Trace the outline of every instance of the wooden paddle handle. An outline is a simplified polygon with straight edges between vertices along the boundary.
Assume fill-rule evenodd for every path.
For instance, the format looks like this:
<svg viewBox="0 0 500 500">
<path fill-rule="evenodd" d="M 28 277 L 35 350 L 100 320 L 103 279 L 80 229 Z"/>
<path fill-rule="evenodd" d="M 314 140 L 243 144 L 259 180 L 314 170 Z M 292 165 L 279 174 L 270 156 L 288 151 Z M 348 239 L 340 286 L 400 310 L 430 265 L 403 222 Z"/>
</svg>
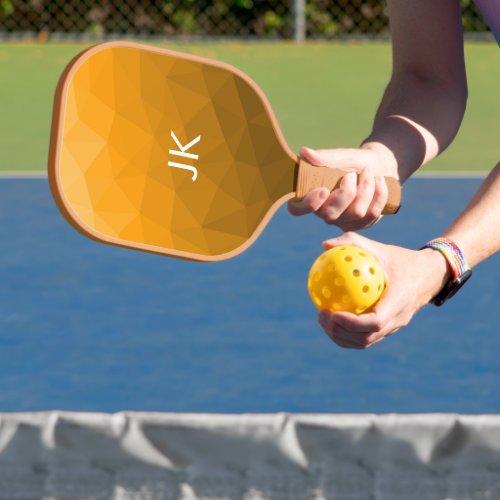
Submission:
<svg viewBox="0 0 500 500">
<path fill-rule="evenodd" d="M 298 170 L 296 186 L 296 199 L 303 199 L 311 190 L 321 187 L 325 187 L 332 191 L 339 186 L 341 179 L 348 172 L 345 170 L 322 166 L 314 166 L 304 160 L 299 158 Z M 399 182 L 396 178 L 390 177 L 385 177 L 389 193 L 387 203 L 383 210 L 382 214 L 395 214 L 399 210 L 401 202 L 401 187 Z"/>
</svg>

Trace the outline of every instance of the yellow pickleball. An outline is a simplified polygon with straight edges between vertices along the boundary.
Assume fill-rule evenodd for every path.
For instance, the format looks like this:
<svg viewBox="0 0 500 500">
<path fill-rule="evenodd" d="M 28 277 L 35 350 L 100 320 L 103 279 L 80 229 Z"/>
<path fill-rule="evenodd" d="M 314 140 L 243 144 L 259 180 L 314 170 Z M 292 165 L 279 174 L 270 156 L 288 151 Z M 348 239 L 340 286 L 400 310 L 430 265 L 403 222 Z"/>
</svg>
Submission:
<svg viewBox="0 0 500 500">
<path fill-rule="evenodd" d="M 320 309 L 326 309 L 333 312 L 346 311 L 358 314 L 368 312 L 377 302 L 385 289 L 385 279 L 383 269 L 375 257 L 365 250 L 355 246 L 341 246 L 329 249 L 317 258 L 310 270 L 308 280 L 308 289 L 313 303 Z"/>
</svg>

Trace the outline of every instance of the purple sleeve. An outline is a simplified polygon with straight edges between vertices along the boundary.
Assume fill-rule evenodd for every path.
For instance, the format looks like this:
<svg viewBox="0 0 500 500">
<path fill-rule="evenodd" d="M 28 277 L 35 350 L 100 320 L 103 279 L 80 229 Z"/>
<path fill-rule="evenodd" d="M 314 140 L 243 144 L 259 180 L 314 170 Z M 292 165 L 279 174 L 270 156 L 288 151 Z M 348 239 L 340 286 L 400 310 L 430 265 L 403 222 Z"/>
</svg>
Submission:
<svg viewBox="0 0 500 500">
<path fill-rule="evenodd" d="M 500 45 L 500 0 L 474 0 L 477 6 L 481 12 L 486 22 L 489 26 L 498 44 Z"/>
</svg>

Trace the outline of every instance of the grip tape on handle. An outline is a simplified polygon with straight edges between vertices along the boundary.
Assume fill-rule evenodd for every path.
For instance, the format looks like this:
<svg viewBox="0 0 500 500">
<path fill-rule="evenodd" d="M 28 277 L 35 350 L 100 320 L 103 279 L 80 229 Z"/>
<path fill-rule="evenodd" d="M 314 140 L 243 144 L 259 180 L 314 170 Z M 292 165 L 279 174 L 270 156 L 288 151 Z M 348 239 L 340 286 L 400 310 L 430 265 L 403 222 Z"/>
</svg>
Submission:
<svg viewBox="0 0 500 500">
<path fill-rule="evenodd" d="M 296 199 L 302 199 L 311 191 L 317 188 L 325 187 L 332 191 L 339 186 L 341 179 L 348 171 L 324 166 L 314 166 L 303 160 L 299 159 L 297 180 L 296 185 Z M 382 213 L 386 215 L 389 214 L 395 214 L 399 210 L 401 203 L 401 186 L 398 180 L 392 177 L 384 177 L 388 190 L 388 199 Z"/>
</svg>

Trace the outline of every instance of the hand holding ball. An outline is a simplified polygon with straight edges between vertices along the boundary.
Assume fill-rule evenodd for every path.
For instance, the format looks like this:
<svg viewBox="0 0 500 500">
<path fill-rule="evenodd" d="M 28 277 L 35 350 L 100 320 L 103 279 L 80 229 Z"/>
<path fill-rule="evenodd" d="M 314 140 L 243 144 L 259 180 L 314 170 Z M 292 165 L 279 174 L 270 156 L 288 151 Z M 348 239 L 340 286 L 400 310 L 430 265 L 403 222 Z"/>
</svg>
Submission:
<svg viewBox="0 0 500 500">
<path fill-rule="evenodd" d="M 324 309 L 334 312 L 346 311 L 358 314 L 368 312 L 377 302 L 382 294 L 385 287 L 385 280 L 383 270 L 380 264 L 370 253 L 363 249 L 355 246 L 339 246 L 328 250 L 318 257 L 311 267 L 308 280 L 308 289 L 312 300 L 319 309 Z"/>
</svg>

